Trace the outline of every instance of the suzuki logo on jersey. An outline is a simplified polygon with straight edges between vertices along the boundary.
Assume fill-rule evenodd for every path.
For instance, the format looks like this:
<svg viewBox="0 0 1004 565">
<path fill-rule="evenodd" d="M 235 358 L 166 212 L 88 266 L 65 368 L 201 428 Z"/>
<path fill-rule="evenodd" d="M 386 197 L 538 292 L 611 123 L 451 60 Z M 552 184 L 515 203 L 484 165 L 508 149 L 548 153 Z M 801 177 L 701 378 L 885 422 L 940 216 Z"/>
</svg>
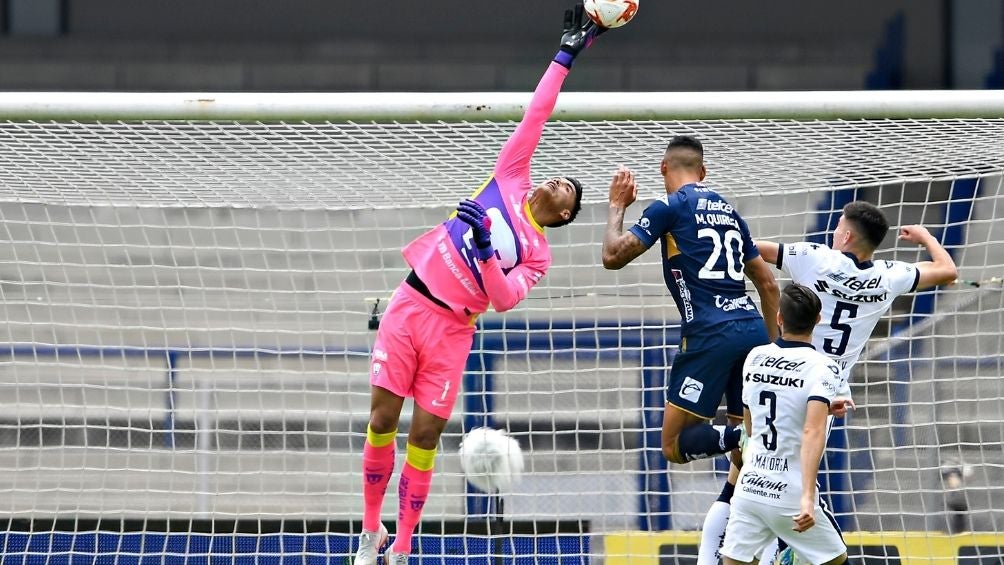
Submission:
<svg viewBox="0 0 1004 565">
<path fill-rule="evenodd" d="M 751 373 L 746 376 L 745 382 L 771 384 L 781 386 L 800 388 L 804 386 L 804 379 L 789 377 L 785 376 L 756 373 Z"/>
<path fill-rule="evenodd" d="M 826 282 L 818 279 L 814 285 L 817 292 L 830 294 L 836 298 L 852 302 L 863 303 L 879 303 L 888 300 L 888 292 L 883 292 L 879 294 L 854 294 L 842 290 L 838 288 L 830 288 Z"/>
<path fill-rule="evenodd" d="M 697 403 L 703 391 L 703 384 L 700 382 L 695 380 L 688 376 L 689 377 L 685 377 L 684 381 L 680 389 L 680 397 L 693 403 Z"/>
<path fill-rule="evenodd" d="M 744 310 L 751 311 L 755 309 L 748 296 L 745 295 L 737 298 L 724 298 L 719 295 L 715 295 L 716 307 L 726 312 L 737 310 Z"/>
</svg>

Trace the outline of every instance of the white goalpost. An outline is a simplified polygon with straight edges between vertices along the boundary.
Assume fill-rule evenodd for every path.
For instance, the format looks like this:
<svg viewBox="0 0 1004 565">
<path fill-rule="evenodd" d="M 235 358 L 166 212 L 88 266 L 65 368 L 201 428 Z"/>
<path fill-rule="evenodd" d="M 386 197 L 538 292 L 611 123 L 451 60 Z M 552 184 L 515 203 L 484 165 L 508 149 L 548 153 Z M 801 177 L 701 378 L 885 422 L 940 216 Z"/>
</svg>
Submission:
<svg viewBox="0 0 1004 565">
<path fill-rule="evenodd" d="M 60 564 L 96 560 L 135 563 L 342 561 L 351 555 L 362 513 L 360 456 L 369 409 L 368 358 L 373 323 L 406 273 L 401 246 L 440 221 L 490 175 L 496 154 L 519 118 L 530 94 L 219 94 L 3 93 L 0 101 L 0 301 L 5 322 L 0 340 L 0 534 L 5 555 Z M 1004 92 L 563 93 L 534 158 L 534 179 L 573 174 L 586 185 L 583 212 L 572 226 L 547 232 L 555 260 L 546 278 L 514 312 L 482 316 L 461 399 L 443 438 L 432 491 L 418 535 L 422 559 L 430 562 L 691 563 L 704 514 L 721 489 L 725 466 L 714 460 L 667 468 L 659 450 L 663 379 L 677 350 L 679 316 L 665 287 L 656 250 L 620 272 L 605 271 L 599 262 L 609 180 L 620 163 L 636 171 L 640 189 L 628 222 L 663 190 L 658 164 L 669 137 L 687 133 L 703 140 L 711 184 L 737 206 L 757 239 L 824 241 L 846 202 L 859 197 L 880 205 L 894 226 L 921 222 L 941 239 L 961 269 L 959 283 L 902 299 L 877 330 L 852 378 L 857 409 L 833 437 L 824 465 L 823 488 L 846 532 L 851 556 L 890 564 L 952 559 L 971 564 L 1004 559 L 1004 372 Z M 494 543 L 487 498 L 466 486 L 456 452 L 463 431 L 482 424 L 508 430 L 526 452 L 525 479 L 504 497 L 504 543 Z M 888 235 L 878 258 L 919 261 L 924 254 Z M 396 476 L 383 509 L 388 524 L 396 517 Z"/>
</svg>

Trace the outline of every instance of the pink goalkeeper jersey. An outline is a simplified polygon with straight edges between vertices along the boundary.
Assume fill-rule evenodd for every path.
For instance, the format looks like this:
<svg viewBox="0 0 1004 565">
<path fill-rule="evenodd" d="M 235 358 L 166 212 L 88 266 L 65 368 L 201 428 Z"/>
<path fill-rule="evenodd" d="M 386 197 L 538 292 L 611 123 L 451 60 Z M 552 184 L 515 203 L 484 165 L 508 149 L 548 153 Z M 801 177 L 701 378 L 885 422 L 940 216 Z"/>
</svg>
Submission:
<svg viewBox="0 0 1004 565">
<path fill-rule="evenodd" d="M 542 227 L 538 225 L 530 213 L 528 197 L 531 190 L 530 163 L 546 122 L 550 116 L 568 69 L 552 62 L 539 83 L 524 117 L 500 152 L 492 176 L 471 196 L 484 207 L 491 219 L 491 238 L 495 256 L 485 263 L 480 263 L 475 256 L 472 229 L 453 214 L 448 220 L 410 242 L 402 251 L 406 260 L 434 296 L 448 305 L 461 319 L 471 322 L 491 304 L 497 312 L 503 312 L 514 307 L 545 274 L 553 258 Z"/>
</svg>

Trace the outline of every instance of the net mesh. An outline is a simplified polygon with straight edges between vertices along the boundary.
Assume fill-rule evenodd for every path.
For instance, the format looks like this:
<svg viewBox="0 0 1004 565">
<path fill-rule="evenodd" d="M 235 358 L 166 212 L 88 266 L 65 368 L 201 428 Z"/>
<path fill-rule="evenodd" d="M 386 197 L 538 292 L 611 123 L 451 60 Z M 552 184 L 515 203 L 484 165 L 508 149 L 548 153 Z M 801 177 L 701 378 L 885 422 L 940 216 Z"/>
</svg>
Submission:
<svg viewBox="0 0 1004 565">
<path fill-rule="evenodd" d="M 512 123 L 295 123 L 131 122 L 127 123 L 0 123 L 2 199 L 51 203 L 144 206 L 276 207 L 286 209 L 335 209 L 421 207 L 448 204 L 485 179 Z M 659 186 L 657 158 L 671 135 L 694 134 L 716 150 L 709 157 L 711 181 L 720 183 L 735 195 L 811 189 L 815 187 L 874 185 L 904 181 L 982 175 L 1001 169 L 1004 126 L 1000 120 L 781 121 L 771 120 L 737 120 L 713 122 L 555 122 L 548 126 L 535 161 L 537 173 L 544 176 L 572 170 L 599 188 L 585 195 L 588 202 L 601 202 L 610 163 L 630 165 L 654 191 Z"/>
<path fill-rule="evenodd" d="M 368 411 L 368 323 L 407 273 L 400 247 L 445 216 L 485 179 L 514 123 L 259 123 L 257 122 L 0 123 L 0 288 L 4 320 L 0 356 L 0 514 L 11 519 L 57 519 L 50 532 L 87 530 L 86 520 L 139 520 L 156 530 L 156 520 L 183 520 L 184 550 L 169 550 L 170 532 L 157 542 L 172 556 L 191 553 L 198 521 L 347 521 L 327 528 L 340 542 L 318 550 L 308 538 L 298 552 L 307 556 L 346 555 L 362 509 L 360 459 Z M 455 451 L 465 428 L 486 423 L 509 430 L 527 453 L 527 476 L 505 498 L 503 516 L 513 524 L 534 522 L 538 539 L 546 524 L 588 523 L 588 543 L 552 550 L 571 559 L 648 559 L 617 531 L 698 529 L 724 478 L 720 461 L 664 469 L 658 444 L 663 377 L 675 351 L 679 316 L 663 285 L 658 253 L 648 252 L 623 271 L 607 272 L 599 264 L 608 180 L 619 163 L 637 171 L 641 193 L 628 221 L 663 190 L 658 165 L 666 141 L 674 134 L 696 134 L 705 144 L 710 183 L 738 206 L 757 238 L 790 242 L 820 235 L 839 214 L 842 194 L 878 202 L 894 226 L 922 222 L 946 242 L 967 282 L 902 299 L 879 327 L 852 380 L 858 408 L 827 460 L 826 487 L 843 526 L 851 531 L 910 532 L 999 531 L 1004 528 L 1002 334 L 1004 120 L 730 121 L 555 122 L 548 124 L 534 163 L 534 178 L 571 173 L 587 185 L 584 210 L 574 225 L 547 233 L 555 260 L 547 277 L 518 309 L 504 316 L 486 314 L 461 402 L 446 431 L 423 527 L 459 528 L 479 540 L 471 524 L 486 520 L 485 498 L 468 493 Z M 889 236 L 879 259 L 924 260 L 922 254 Z M 514 533 L 511 547 L 465 546 L 467 555 L 518 552 L 524 542 Z M 681 557 L 692 538 L 666 542 L 664 556 Z M 384 519 L 392 523 L 397 505 L 392 482 Z M 444 556 L 457 551 L 445 545 L 422 554 Z M 107 553 L 135 555 L 120 544 Z"/>
</svg>

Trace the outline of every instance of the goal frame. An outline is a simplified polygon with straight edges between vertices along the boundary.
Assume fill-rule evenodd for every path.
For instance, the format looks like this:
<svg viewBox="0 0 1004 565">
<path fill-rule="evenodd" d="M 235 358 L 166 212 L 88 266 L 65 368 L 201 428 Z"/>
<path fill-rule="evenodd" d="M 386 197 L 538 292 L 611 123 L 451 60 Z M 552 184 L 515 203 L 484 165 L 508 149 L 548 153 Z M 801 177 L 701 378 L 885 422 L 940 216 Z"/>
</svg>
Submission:
<svg viewBox="0 0 1004 565">
<path fill-rule="evenodd" d="M 0 93 L 0 120 L 56 120 L 99 121 L 110 120 L 201 120 L 320 121 L 503 120 L 520 119 L 529 101 L 529 93 L 487 92 L 427 93 L 301 93 L 11 92 Z M 910 91 L 787 91 L 765 92 L 634 92 L 630 93 L 572 92 L 561 94 L 551 119 L 569 120 L 742 119 L 851 119 L 1004 118 L 1004 91 L 964 90 L 914 90 Z"/>
<path fill-rule="evenodd" d="M 530 99 L 530 93 L 467 92 L 449 93 L 201 93 L 21 92 L 0 94 L 0 120 L 39 123 L 52 121 L 86 123 L 160 121 L 282 123 L 332 123 L 375 122 L 379 123 L 516 121 L 521 118 Z M 855 120 L 1004 119 L 1004 91 L 959 91 L 677 92 L 639 92 L 635 93 L 575 92 L 561 94 L 551 119 L 564 121 L 737 120 Z M 467 510 L 470 515 L 488 514 L 486 499 L 467 497 Z M 468 397 L 469 402 L 489 403 L 487 395 Z M 658 433 L 646 439 L 651 447 L 656 445 Z M 890 347 L 910 338 L 899 337 L 890 342 Z M 640 530 L 652 529 L 641 524 Z"/>
</svg>

